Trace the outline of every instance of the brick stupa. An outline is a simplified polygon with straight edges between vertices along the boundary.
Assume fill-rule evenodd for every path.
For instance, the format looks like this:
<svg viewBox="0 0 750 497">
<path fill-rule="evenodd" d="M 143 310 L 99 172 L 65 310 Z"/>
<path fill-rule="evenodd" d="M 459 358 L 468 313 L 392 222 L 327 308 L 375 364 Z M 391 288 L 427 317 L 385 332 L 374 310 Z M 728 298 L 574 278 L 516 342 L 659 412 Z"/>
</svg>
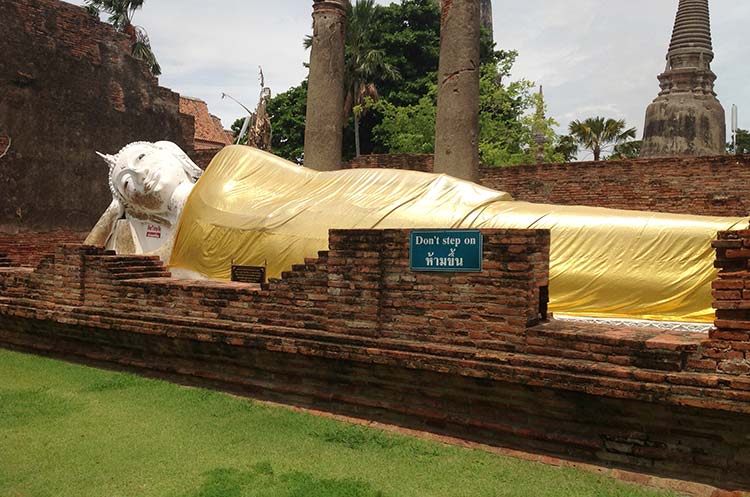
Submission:
<svg viewBox="0 0 750 497">
<path fill-rule="evenodd" d="M 718 155 L 725 153 L 726 133 L 725 112 L 714 91 L 716 76 L 712 71 L 710 65 L 714 58 L 712 43 L 708 0 L 680 0 L 672 38 L 667 57 L 666 71 L 659 76 L 661 92 L 647 109 L 641 157 L 695 156 Z"/>
</svg>

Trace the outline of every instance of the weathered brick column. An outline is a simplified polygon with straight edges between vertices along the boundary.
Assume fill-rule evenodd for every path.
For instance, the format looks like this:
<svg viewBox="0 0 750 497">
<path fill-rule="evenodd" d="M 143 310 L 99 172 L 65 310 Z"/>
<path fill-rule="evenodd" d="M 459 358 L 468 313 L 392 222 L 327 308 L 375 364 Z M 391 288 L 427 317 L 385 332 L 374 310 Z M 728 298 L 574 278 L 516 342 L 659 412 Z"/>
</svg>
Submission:
<svg viewBox="0 0 750 497">
<path fill-rule="evenodd" d="M 313 31 L 308 86 L 304 154 L 304 163 L 306 167 L 323 171 L 340 169 L 342 156 L 344 91 L 344 52 L 346 31 L 348 0 L 313 0 Z"/>
<path fill-rule="evenodd" d="M 710 334 L 711 339 L 703 348 L 703 357 L 706 367 L 724 373 L 750 375 L 750 230 L 721 232 L 712 244 L 717 252 L 716 267 L 720 268 L 718 279 L 713 284 L 714 307 L 716 311 L 715 327 Z"/>
<path fill-rule="evenodd" d="M 434 172 L 447 174 L 471 181 L 477 181 L 479 176 L 478 136 L 479 130 L 478 113 L 479 109 L 480 47 L 480 7 L 479 0 L 445 0 L 442 4 L 442 17 L 436 124 L 435 147 L 435 163 Z"/>
</svg>

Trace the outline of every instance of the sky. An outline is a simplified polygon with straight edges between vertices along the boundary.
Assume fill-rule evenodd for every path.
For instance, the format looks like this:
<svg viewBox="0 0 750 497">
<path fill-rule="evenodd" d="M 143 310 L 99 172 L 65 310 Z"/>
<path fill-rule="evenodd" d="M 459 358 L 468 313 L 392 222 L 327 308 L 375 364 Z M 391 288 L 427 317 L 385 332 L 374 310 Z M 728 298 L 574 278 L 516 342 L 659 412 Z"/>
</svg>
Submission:
<svg viewBox="0 0 750 497">
<path fill-rule="evenodd" d="M 518 50 L 519 57 L 512 74 L 513 79 L 527 79 L 543 85 L 550 116 L 560 124 L 560 131 L 564 131 L 572 120 L 598 115 L 626 120 L 628 125 L 637 127 L 641 137 L 646 107 L 659 93 L 657 75 L 663 71 L 678 0 L 494 0 L 493 5 L 495 40 L 500 48 Z M 312 0 L 149 0 L 136 14 L 134 23 L 146 29 L 163 72 L 159 83 L 183 95 L 204 99 L 227 128 L 245 111 L 237 104 L 220 96 L 227 93 L 254 109 L 259 96 L 258 67 L 262 66 L 267 84 L 276 95 L 300 83 L 306 76 L 305 63 L 310 55 L 302 46 L 303 37 L 311 32 Z M 743 51 L 742 34 L 750 17 L 750 3 L 746 0 L 711 0 L 713 41 L 716 58 L 712 67 L 718 77 L 716 91 L 729 116 L 732 103 L 739 106 L 739 127 L 750 128 L 750 69 Z M 375 0 L 382 5 L 390 4 L 392 0 Z"/>
</svg>

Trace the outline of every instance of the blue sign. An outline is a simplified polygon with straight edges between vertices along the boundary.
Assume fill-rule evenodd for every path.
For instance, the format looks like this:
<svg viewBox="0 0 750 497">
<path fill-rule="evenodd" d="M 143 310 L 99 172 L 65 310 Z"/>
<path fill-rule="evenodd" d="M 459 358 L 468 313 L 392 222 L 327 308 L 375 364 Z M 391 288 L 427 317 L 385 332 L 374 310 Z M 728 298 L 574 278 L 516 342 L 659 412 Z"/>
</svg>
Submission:
<svg viewBox="0 0 750 497">
<path fill-rule="evenodd" d="M 413 230 L 410 236 L 410 266 L 412 271 L 457 272 L 482 272 L 483 237 L 480 231 L 476 230 Z"/>
</svg>

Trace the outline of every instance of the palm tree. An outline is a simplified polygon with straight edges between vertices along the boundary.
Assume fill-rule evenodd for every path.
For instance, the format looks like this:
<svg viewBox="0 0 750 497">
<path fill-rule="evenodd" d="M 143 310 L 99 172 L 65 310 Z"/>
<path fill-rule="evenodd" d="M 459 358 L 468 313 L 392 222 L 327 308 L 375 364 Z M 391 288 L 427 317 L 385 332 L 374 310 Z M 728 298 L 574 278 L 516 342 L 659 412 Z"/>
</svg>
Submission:
<svg viewBox="0 0 750 497">
<path fill-rule="evenodd" d="M 635 139 L 636 135 L 636 129 L 632 128 L 626 129 L 626 125 L 625 120 L 606 119 L 602 117 L 594 117 L 581 121 L 577 120 L 572 122 L 569 127 L 570 134 L 581 146 L 592 151 L 594 156 L 594 161 L 600 161 L 602 152 L 608 147 L 615 147 L 629 140 Z"/>
<path fill-rule="evenodd" d="M 148 36 L 143 29 L 132 24 L 135 11 L 141 8 L 145 0 L 86 0 L 85 8 L 93 15 L 97 16 L 102 12 L 109 14 L 108 21 L 120 32 L 127 34 L 131 41 L 131 52 L 134 57 L 147 63 L 152 74 L 156 76 L 161 75 L 161 69 L 151 48 Z"/>
<path fill-rule="evenodd" d="M 380 99 L 374 80 L 397 80 L 400 76 L 397 70 L 385 60 L 385 51 L 374 48 L 375 26 L 375 16 L 378 8 L 373 0 L 357 0 L 355 4 L 349 6 L 344 77 L 346 94 L 343 112 L 346 117 L 352 114 L 354 118 L 355 146 L 357 156 L 361 154 L 360 139 L 360 119 L 367 111 L 368 103 Z M 312 38 L 307 36 L 304 43 L 306 48 L 310 48 L 312 44 Z"/>
</svg>

